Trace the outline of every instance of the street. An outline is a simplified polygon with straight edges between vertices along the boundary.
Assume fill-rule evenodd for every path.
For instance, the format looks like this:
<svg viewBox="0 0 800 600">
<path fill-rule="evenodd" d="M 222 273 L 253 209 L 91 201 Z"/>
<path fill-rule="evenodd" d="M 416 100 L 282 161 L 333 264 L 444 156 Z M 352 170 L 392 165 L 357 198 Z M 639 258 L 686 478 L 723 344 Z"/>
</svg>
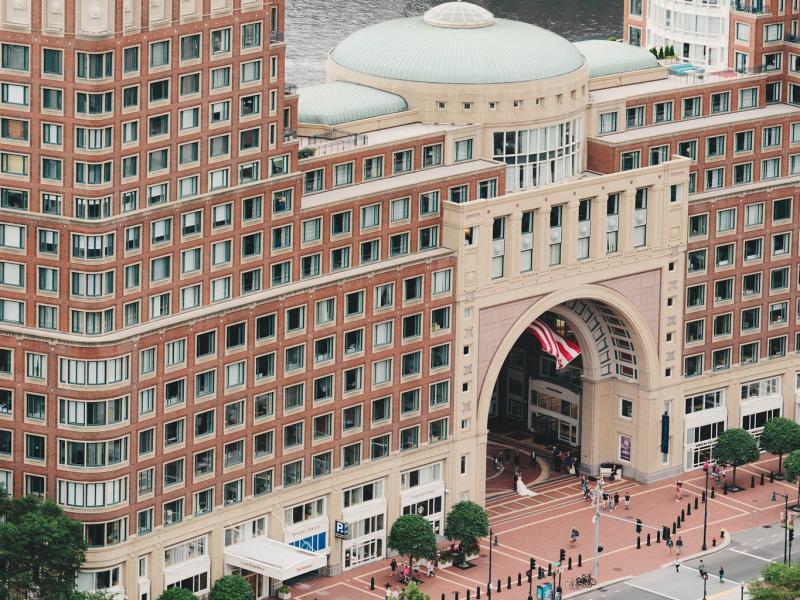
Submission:
<svg viewBox="0 0 800 600">
<path fill-rule="evenodd" d="M 702 558 L 709 576 L 707 582 L 707 599 L 732 600 L 741 598 L 741 584 L 759 577 L 762 569 L 770 562 L 781 562 L 783 558 L 784 540 L 784 530 L 776 524 L 763 526 L 741 532 L 735 535 L 731 544 L 722 550 L 708 555 Z M 692 558 L 681 564 L 677 573 L 673 562 L 664 564 L 661 568 L 617 584 L 600 587 L 579 596 L 583 600 L 701 600 L 703 596 L 703 581 L 698 572 L 699 558 Z M 724 583 L 719 583 L 719 566 L 724 568 Z M 568 596 L 570 590 L 564 589 Z"/>
</svg>

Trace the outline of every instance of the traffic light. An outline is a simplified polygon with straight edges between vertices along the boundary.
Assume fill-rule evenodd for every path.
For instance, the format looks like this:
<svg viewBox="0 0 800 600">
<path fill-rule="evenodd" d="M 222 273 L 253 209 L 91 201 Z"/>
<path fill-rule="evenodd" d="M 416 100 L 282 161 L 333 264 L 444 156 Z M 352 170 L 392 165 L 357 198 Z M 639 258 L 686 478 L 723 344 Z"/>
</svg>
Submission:
<svg viewBox="0 0 800 600">
<path fill-rule="evenodd" d="M 564 562 L 566 558 L 566 554 L 564 549 L 560 549 L 559 560 L 559 562 L 563 563 Z"/>
<path fill-rule="evenodd" d="M 636 520 L 636 533 L 638 534 L 642 532 L 642 520 L 638 518 Z"/>
<path fill-rule="evenodd" d="M 790 528 L 788 531 L 788 537 L 789 541 L 792 541 L 794 537 L 794 529 Z"/>
<path fill-rule="evenodd" d="M 530 558 L 530 569 L 532 573 L 533 573 L 536 567 L 536 561 L 534 558 Z"/>
</svg>

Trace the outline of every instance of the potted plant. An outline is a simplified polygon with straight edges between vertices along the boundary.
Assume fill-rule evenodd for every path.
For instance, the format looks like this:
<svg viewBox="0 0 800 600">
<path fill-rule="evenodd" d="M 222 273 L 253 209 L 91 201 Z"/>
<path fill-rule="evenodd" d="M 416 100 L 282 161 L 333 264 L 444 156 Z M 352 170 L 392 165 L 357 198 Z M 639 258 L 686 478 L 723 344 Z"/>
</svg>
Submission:
<svg viewBox="0 0 800 600">
<path fill-rule="evenodd" d="M 291 588 L 287 585 L 282 585 L 278 590 L 278 598 L 281 600 L 291 600 Z"/>
<path fill-rule="evenodd" d="M 298 158 L 303 159 L 313 157 L 316 153 L 316 147 L 305 147 L 298 150 Z"/>
<path fill-rule="evenodd" d="M 613 472 L 617 478 L 622 478 L 622 465 L 608 461 L 609 462 L 602 462 L 600 465 L 600 474 L 605 477 L 611 476 Z"/>
</svg>

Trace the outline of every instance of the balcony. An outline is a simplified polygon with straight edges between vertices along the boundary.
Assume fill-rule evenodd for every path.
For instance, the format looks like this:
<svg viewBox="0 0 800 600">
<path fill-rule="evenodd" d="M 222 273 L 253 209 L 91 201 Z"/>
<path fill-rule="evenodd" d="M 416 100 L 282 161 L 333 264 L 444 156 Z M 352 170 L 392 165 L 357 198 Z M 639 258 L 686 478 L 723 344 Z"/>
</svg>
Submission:
<svg viewBox="0 0 800 600">
<path fill-rule="evenodd" d="M 784 36 L 784 41 L 794 44 L 800 44 L 800 36 L 786 33 Z"/>
<path fill-rule="evenodd" d="M 284 91 L 286 96 L 291 96 L 296 95 L 298 86 L 294 83 L 290 83 L 288 82 L 286 83 L 285 84 Z"/>
<path fill-rule="evenodd" d="M 296 138 L 296 129 L 292 128 L 285 128 L 284 131 L 283 136 L 284 142 L 288 142 Z"/>
<path fill-rule="evenodd" d="M 753 14 L 768 14 L 768 12 L 764 6 L 763 2 L 759 0 L 751 0 L 749 3 L 744 0 L 737 0 L 732 3 L 732 7 L 735 11 Z"/>
<path fill-rule="evenodd" d="M 277 44 L 285 42 L 285 36 L 284 32 L 280 31 L 270 31 L 270 44 Z"/>
</svg>

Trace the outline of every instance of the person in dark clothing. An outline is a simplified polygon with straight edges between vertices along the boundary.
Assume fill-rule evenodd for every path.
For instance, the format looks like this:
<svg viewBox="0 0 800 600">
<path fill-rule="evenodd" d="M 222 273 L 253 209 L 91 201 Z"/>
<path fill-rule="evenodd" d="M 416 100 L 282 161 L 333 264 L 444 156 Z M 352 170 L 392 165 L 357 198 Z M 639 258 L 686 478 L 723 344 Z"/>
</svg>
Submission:
<svg viewBox="0 0 800 600">
<path fill-rule="evenodd" d="M 515 459 L 514 457 L 515 466 L 518 467 L 520 466 L 520 454 L 518 449 L 516 450 L 515 451 Z"/>
<path fill-rule="evenodd" d="M 505 458 L 506 462 L 509 462 L 510 460 L 510 449 L 505 449 Z"/>
<path fill-rule="evenodd" d="M 515 473 L 513 480 L 513 485 L 512 490 L 515 491 L 517 490 L 517 486 L 519 478 L 519 476 Z"/>
</svg>

